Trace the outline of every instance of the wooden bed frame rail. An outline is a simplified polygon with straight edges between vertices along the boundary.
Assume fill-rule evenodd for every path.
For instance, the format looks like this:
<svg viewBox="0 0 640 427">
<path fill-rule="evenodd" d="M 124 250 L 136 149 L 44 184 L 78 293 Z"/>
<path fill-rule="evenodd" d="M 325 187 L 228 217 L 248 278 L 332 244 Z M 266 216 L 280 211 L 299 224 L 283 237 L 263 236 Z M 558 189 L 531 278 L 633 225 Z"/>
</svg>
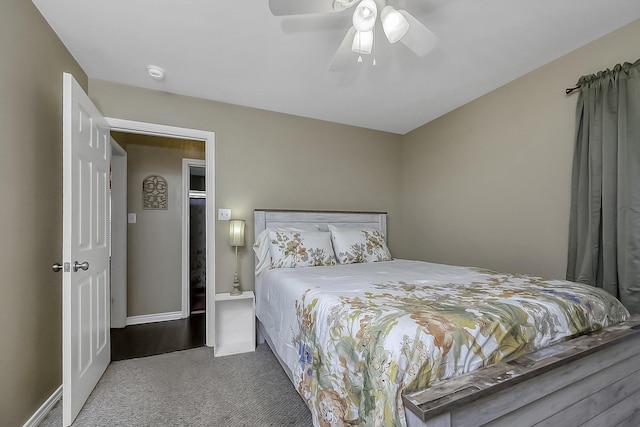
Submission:
<svg viewBox="0 0 640 427">
<path fill-rule="evenodd" d="M 640 314 L 625 322 L 526 354 L 510 361 L 504 361 L 456 378 L 436 382 L 426 389 L 405 394 L 403 398 L 409 427 L 424 426 L 436 427 L 489 425 L 496 426 L 640 426 Z"/>
</svg>

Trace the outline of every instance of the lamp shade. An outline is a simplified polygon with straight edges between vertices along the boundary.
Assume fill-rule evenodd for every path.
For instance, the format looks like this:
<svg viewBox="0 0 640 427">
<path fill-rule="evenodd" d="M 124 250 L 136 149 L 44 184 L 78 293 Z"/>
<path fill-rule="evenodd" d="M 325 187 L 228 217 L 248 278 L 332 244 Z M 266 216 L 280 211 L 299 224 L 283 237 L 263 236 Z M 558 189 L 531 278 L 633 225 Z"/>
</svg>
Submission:
<svg viewBox="0 0 640 427">
<path fill-rule="evenodd" d="M 230 246 L 234 246 L 235 247 L 240 246 L 244 246 L 245 222 L 246 221 L 242 220 L 233 219 L 229 221 L 229 242 Z"/>
<path fill-rule="evenodd" d="M 377 7 L 376 3 L 372 0 L 362 0 L 358 5 L 354 11 L 352 19 L 353 25 L 358 31 L 363 32 L 367 32 L 373 30 L 377 16 Z"/>
<path fill-rule="evenodd" d="M 405 17 L 391 6 L 385 6 L 381 12 L 381 19 L 384 32 L 390 43 L 394 43 L 400 40 L 407 32 L 409 28 L 409 23 Z"/>
<path fill-rule="evenodd" d="M 352 47 L 352 51 L 359 54 L 371 54 L 373 45 L 373 31 L 367 31 L 365 32 L 357 31 L 353 41 Z"/>
</svg>

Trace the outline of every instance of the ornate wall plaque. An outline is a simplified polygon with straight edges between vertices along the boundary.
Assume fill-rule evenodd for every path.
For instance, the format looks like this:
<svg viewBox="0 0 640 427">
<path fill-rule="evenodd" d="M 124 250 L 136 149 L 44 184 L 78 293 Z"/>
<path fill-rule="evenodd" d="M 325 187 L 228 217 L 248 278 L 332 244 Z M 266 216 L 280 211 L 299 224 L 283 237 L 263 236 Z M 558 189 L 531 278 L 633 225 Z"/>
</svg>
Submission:
<svg viewBox="0 0 640 427">
<path fill-rule="evenodd" d="M 166 210 L 168 205 L 168 188 L 166 179 L 158 175 L 150 175 L 143 180 L 143 209 L 160 210 Z"/>
</svg>

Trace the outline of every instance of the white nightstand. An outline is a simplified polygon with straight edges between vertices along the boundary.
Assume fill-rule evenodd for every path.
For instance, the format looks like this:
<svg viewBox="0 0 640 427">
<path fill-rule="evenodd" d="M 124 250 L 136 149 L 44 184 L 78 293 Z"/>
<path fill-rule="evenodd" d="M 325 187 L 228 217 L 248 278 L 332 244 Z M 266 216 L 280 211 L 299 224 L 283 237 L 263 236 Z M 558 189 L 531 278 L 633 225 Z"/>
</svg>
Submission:
<svg viewBox="0 0 640 427">
<path fill-rule="evenodd" d="M 215 295 L 215 328 L 216 332 L 215 337 L 214 356 L 221 356 L 254 351 L 256 343 L 255 324 L 255 300 L 253 291 L 244 291 L 242 295 L 232 296 L 228 293 L 220 293 Z"/>
</svg>

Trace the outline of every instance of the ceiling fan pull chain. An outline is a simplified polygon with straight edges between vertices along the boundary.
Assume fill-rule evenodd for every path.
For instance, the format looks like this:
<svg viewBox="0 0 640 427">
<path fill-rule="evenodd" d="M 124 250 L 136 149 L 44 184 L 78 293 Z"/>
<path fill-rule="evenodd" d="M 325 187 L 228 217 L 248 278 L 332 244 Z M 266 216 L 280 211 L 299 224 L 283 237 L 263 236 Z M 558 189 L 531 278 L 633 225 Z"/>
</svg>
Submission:
<svg viewBox="0 0 640 427">
<path fill-rule="evenodd" d="M 373 39 L 372 43 L 373 59 L 372 66 L 376 66 L 376 60 L 375 47 L 376 49 L 375 27 L 372 29 L 373 33 Z"/>
<path fill-rule="evenodd" d="M 361 43 L 361 34 L 359 33 L 357 33 L 358 37 L 358 48 L 359 52 L 362 52 Z M 363 62 L 361 54 L 359 54 L 358 61 L 358 63 L 362 63 Z"/>
</svg>

